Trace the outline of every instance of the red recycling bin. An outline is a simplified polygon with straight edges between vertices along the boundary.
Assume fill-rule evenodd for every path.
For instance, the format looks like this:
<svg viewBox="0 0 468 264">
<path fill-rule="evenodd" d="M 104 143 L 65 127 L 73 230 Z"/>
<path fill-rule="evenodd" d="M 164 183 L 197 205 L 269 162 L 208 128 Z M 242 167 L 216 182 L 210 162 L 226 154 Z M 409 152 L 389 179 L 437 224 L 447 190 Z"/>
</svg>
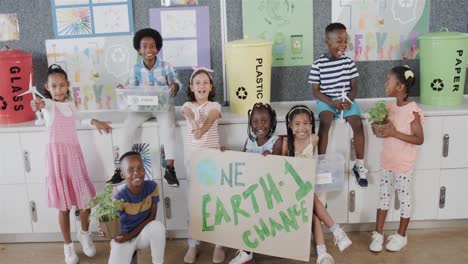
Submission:
<svg viewBox="0 0 468 264">
<path fill-rule="evenodd" d="M 0 50 L 0 124 L 7 124 L 24 122 L 36 119 L 35 115 L 30 106 L 30 102 L 32 99 L 32 95 L 28 94 L 23 96 L 19 96 L 20 94 L 29 90 L 29 80 L 33 69 L 32 64 L 32 54 L 22 51 L 21 50 Z"/>
</svg>

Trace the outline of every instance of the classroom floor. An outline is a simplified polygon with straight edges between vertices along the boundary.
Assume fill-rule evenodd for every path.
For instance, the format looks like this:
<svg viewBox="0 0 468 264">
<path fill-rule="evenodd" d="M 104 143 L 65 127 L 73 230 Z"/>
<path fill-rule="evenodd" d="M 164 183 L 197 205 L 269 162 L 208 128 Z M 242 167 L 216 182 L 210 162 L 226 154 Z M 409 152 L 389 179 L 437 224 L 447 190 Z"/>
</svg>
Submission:
<svg viewBox="0 0 468 264">
<path fill-rule="evenodd" d="M 368 251 L 371 232 L 348 232 L 349 236 L 354 244 L 344 252 L 340 253 L 337 248 L 333 246 L 333 239 L 330 233 L 327 234 L 327 245 L 330 254 L 334 256 L 336 263 L 367 263 L 377 264 L 382 263 L 389 264 L 393 263 L 402 264 L 422 263 L 426 264 L 437 263 L 445 263 L 456 264 L 468 263 L 468 229 L 445 229 L 441 230 L 410 230 L 408 246 L 402 251 L 395 253 L 384 251 L 378 254 Z M 0 262 L 8 264 L 49 263 L 63 263 L 63 248 L 61 243 L 22 243 L 18 244 L 0 244 Z M 167 240 L 165 264 L 182 263 L 186 248 L 186 240 Z M 75 244 L 80 258 L 80 264 L 103 264 L 108 262 L 109 242 L 96 242 L 98 254 L 91 259 L 82 254 L 79 244 Z M 295 261 L 261 255 L 256 255 L 254 263 L 261 264 L 301 264 L 305 262 Z M 201 247 L 201 251 L 197 263 L 211 263 L 212 245 L 205 243 Z M 150 252 L 146 250 L 139 252 L 138 259 L 139 264 L 151 263 Z M 237 251 L 228 248 L 225 264 L 229 262 Z M 313 250 L 309 263 L 315 263 L 316 258 Z M 385 234 L 392 234 L 388 230 Z"/>
</svg>

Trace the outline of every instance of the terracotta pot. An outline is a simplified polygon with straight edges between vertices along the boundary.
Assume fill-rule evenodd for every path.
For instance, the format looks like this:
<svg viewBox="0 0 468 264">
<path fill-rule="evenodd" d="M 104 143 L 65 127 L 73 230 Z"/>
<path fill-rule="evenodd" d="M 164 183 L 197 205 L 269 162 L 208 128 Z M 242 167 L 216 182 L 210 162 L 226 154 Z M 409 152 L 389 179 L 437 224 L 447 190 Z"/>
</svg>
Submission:
<svg viewBox="0 0 468 264">
<path fill-rule="evenodd" d="M 373 131 L 376 137 L 381 138 L 383 138 L 382 132 L 382 128 L 386 127 L 388 125 L 388 121 L 384 121 L 383 123 L 375 123 L 377 122 L 372 123 Z"/>
<path fill-rule="evenodd" d="M 112 239 L 117 236 L 121 233 L 120 228 L 120 221 L 118 217 L 114 219 L 115 220 L 105 222 L 103 221 L 99 221 L 99 225 L 104 234 L 104 237 L 110 239 Z"/>
</svg>

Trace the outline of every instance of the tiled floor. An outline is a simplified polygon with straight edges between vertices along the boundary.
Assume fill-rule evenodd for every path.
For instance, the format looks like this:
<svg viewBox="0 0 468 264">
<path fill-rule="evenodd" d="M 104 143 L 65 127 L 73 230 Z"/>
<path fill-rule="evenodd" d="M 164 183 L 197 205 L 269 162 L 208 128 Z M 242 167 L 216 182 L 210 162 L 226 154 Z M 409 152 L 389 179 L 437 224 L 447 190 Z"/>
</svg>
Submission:
<svg viewBox="0 0 468 264">
<path fill-rule="evenodd" d="M 464 264 L 468 263 L 468 229 L 446 229 L 442 230 L 410 230 L 409 235 L 409 244 L 402 252 L 394 253 L 384 251 L 378 254 L 372 253 L 368 250 L 370 232 L 350 232 L 349 236 L 353 242 L 352 246 L 341 254 L 333 245 L 333 238 L 327 233 L 327 244 L 329 251 L 334 257 L 337 263 L 361 263 L 378 264 L 382 263 L 408 264 L 417 263 L 426 264 L 437 263 Z M 10 264 L 49 263 L 63 263 L 63 248 L 61 243 L 30 243 L 26 244 L 0 244 L 0 263 Z M 167 240 L 165 264 L 182 263 L 186 248 L 186 240 Z M 107 263 L 109 248 L 109 242 L 97 242 L 98 254 L 93 258 L 88 258 L 81 253 L 79 244 L 75 244 L 80 258 L 80 264 L 100 264 Z M 270 257 L 262 255 L 256 255 L 256 264 L 298 264 L 303 262 Z M 212 245 L 204 243 L 201 248 L 201 252 L 197 263 L 211 263 Z M 138 264 L 151 263 L 150 252 L 146 250 L 139 253 Z M 236 251 L 228 248 L 226 263 L 232 258 Z M 313 251 L 309 263 L 316 263 L 315 251 Z M 388 230 L 386 234 L 392 234 Z"/>
</svg>

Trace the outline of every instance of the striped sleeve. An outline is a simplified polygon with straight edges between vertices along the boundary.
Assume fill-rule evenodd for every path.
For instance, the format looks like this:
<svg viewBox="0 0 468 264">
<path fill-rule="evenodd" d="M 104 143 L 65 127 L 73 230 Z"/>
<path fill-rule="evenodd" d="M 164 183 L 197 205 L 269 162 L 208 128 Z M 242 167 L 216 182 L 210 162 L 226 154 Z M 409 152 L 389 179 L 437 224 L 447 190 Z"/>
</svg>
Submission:
<svg viewBox="0 0 468 264">
<path fill-rule="evenodd" d="M 351 80 L 359 76 L 359 72 L 358 74 L 357 68 L 354 61 L 350 59 L 349 68 L 349 72 L 350 78 L 349 76 L 350 80 Z"/>
<path fill-rule="evenodd" d="M 320 84 L 321 82 L 320 77 L 320 73 L 319 60 L 316 60 L 312 65 L 309 74 L 308 83 L 313 84 L 311 83 L 316 83 Z"/>
<path fill-rule="evenodd" d="M 141 77 L 140 71 L 138 65 L 134 65 L 130 70 L 130 72 L 127 81 L 125 82 L 125 86 L 138 86 L 140 85 L 138 77 L 139 74 Z"/>
</svg>

